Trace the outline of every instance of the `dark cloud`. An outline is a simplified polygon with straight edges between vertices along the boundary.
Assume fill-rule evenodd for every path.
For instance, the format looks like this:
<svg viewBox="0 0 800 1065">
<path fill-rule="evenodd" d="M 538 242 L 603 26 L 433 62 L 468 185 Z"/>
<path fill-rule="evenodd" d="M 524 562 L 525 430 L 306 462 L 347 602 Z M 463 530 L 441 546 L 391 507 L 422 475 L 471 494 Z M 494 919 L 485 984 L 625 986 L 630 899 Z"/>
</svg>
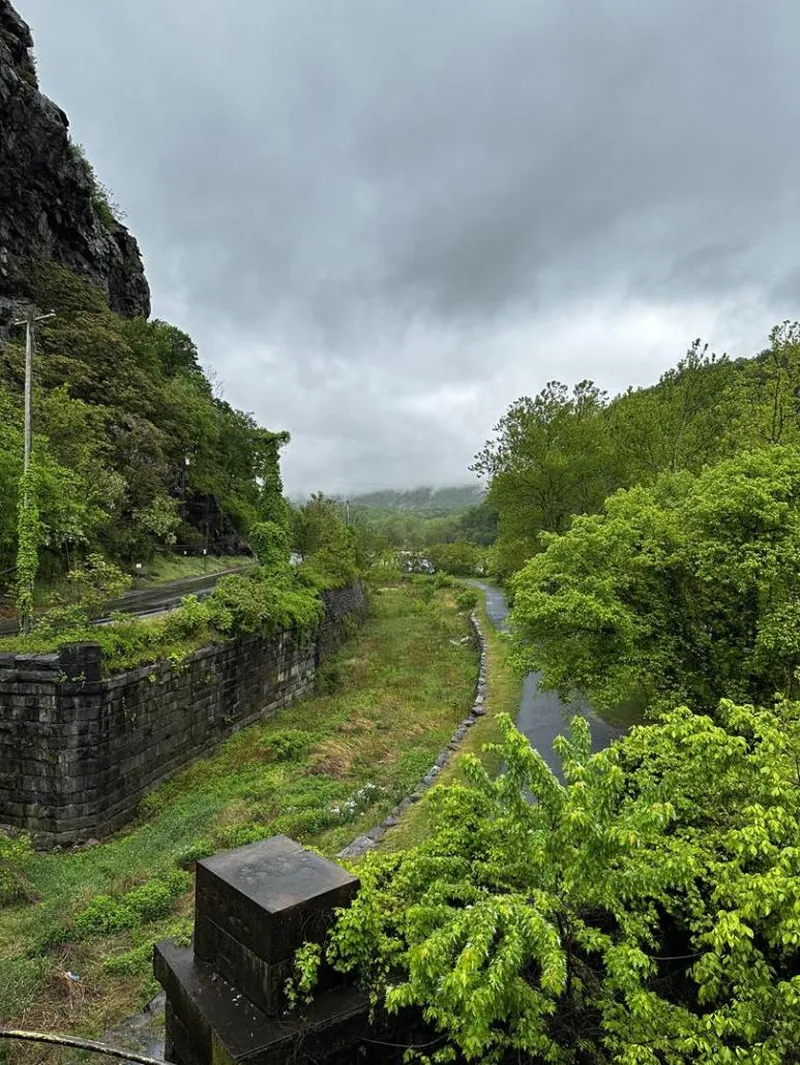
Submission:
<svg viewBox="0 0 800 1065">
<path fill-rule="evenodd" d="M 652 379 L 703 332 L 717 348 L 755 350 L 774 320 L 797 315 L 800 212 L 797 69 L 800 56 L 800 10 L 794 0 L 609 0 L 572 4 L 518 0 L 230 0 L 18 0 L 36 38 L 43 86 L 66 109 L 100 173 L 124 205 L 144 249 L 157 312 L 188 328 L 226 384 L 228 399 L 294 432 L 285 468 L 295 486 L 458 480 L 495 419 L 519 392 L 533 392 L 552 377 L 594 377 L 611 389 Z"/>
</svg>

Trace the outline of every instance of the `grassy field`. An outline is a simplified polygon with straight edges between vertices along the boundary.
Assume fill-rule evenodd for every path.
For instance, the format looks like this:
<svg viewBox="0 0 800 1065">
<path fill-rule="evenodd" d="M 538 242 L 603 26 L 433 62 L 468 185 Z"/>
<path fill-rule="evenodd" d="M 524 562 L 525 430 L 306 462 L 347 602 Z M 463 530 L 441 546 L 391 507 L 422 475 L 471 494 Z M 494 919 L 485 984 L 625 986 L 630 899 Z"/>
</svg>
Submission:
<svg viewBox="0 0 800 1065">
<path fill-rule="evenodd" d="M 522 689 L 522 678 L 516 675 L 509 661 L 508 650 L 501 637 L 486 615 L 484 605 L 479 605 L 478 612 L 486 649 L 487 686 L 485 704 L 487 712 L 468 732 L 459 748 L 459 755 L 468 753 L 477 754 L 490 774 L 496 773 L 500 767 L 497 753 L 482 751 L 483 745 L 501 740 L 496 716 L 504 712 L 515 718 L 519 706 Z M 430 810 L 427 792 L 423 799 L 409 808 L 401 818 L 399 824 L 389 831 L 378 843 L 378 849 L 385 851 L 404 850 L 422 840 L 426 835 Z M 440 774 L 436 787 L 464 780 L 457 755 Z"/>
<path fill-rule="evenodd" d="M 84 849 L 31 856 L 21 864 L 29 900 L 0 908 L 0 1022 L 29 1028 L 96 1033 L 136 1010 L 157 990 L 149 976 L 151 944 L 168 934 L 188 936 L 193 903 L 189 870 L 199 856 L 283 832 L 332 856 L 361 832 L 373 826 L 416 785 L 470 707 L 476 669 L 475 647 L 460 640 L 468 631 L 468 618 L 456 609 L 453 591 L 409 586 L 377 590 L 370 620 L 320 672 L 321 693 L 284 711 L 266 723 L 246 729 L 221 746 L 213 756 L 197 762 L 147 797 L 135 827 L 111 840 Z M 41 1051 L 13 1049 L 14 1058 L 42 1061 Z M 0 861 L 0 893 L 4 882 Z"/>
</svg>

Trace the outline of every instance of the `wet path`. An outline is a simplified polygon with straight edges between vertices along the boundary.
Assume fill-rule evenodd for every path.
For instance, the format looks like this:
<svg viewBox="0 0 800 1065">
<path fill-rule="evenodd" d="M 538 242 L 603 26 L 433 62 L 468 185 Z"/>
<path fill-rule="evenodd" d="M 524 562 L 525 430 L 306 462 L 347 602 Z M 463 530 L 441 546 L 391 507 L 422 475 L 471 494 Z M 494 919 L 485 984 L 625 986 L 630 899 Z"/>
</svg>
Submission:
<svg viewBox="0 0 800 1065">
<path fill-rule="evenodd" d="M 593 751 L 602 750 L 623 732 L 609 725 L 596 715 L 582 699 L 576 699 L 565 704 L 556 693 L 539 688 L 540 673 L 530 673 L 525 677 L 520 705 L 516 720 L 517 727 L 529 740 L 532 746 L 540 753 L 547 764 L 560 778 L 560 762 L 553 749 L 553 742 L 557 736 L 566 732 L 570 718 L 579 713 L 590 723 Z M 486 594 L 486 612 L 491 622 L 500 630 L 504 629 L 509 611 L 508 604 L 502 592 L 495 587 L 478 581 L 470 581 L 472 585 L 480 588 Z"/>
<path fill-rule="evenodd" d="M 244 565 L 204 575 L 183 578 L 173 581 L 132 590 L 119 598 L 108 603 L 104 608 L 104 616 L 97 619 L 98 625 L 107 622 L 112 612 L 128 613 L 143 616 L 164 612 L 180 606 L 182 597 L 194 594 L 198 599 L 204 599 L 212 593 L 217 582 L 222 576 L 232 573 L 242 572 L 250 567 Z M 0 635 L 13 635 L 19 631 L 16 619 L 2 619 L 0 623 Z"/>
</svg>

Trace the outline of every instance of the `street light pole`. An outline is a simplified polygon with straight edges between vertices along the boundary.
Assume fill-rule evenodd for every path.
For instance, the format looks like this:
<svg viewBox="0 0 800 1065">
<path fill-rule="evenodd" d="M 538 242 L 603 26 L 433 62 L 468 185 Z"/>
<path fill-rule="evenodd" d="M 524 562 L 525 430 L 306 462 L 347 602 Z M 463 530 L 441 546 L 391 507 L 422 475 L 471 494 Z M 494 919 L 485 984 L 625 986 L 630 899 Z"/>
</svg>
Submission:
<svg viewBox="0 0 800 1065">
<path fill-rule="evenodd" d="M 11 324 L 15 326 L 26 324 L 25 378 L 24 389 L 24 436 L 23 481 L 24 486 L 22 504 L 23 510 L 27 513 L 30 503 L 28 479 L 27 475 L 30 467 L 32 444 L 32 396 L 34 341 L 34 328 L 36 323 L 56 316 L 54 311 L 36 317 L 33 311 L 29 310 L 25 318 Z M 23 632 L 27 635 L 30 631 L 30 617 L 27 613 L 23 618 Z M 31 586 L 30 593 L 30 602 L 33 602 L 33 590 Z"/>
</svg>

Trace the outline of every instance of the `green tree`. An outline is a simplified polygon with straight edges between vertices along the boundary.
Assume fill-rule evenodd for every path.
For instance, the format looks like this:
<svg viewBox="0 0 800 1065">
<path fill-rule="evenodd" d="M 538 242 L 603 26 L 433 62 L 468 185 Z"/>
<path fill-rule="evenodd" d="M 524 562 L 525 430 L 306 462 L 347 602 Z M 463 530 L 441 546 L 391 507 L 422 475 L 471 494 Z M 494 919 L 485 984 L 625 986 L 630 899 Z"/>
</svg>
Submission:
<svg viewBox="0 0 800 1065">
<path fill-rule="evenodd" d="M 764 711 L 724 702 L 716 720 L 680 708 L 593 757 L 586 722 L 574 720 L 571 740 L 557 740 L 566 782 L 562 786 L 505 715 L 500 720 L 505 773 L 491 780 L 473 755 L 464 759 L 468 784 L 435 789 L 431 796 L 433 823 L 429 839 L 403 853 L 368 857 L 360 868 L 361 890 L 353 906 L 341 912 L 326 953 L 337 968 L 356 974 L 375 1003 L 392 1011 L 416 1007 L 440 1035 L 428 1060 L 494 1062 L 527 1060 L 579 1065 L 687 1065 L 698 1061 L 790 1065 L 800 1042 L 800 792 L 796 758 L 800 743 L 800 707 L 792 703 Z"/>
<path fill-rule="evenodd" d="M 609 468 L 609 454 L 602 415 L 607 402 L 607 396 L 590 381 L 582 381 L 571 390 L 564 384 L 553 381 L 534 398 L 524 397 L 514 403 L 495 428 L 495 437 L 487 442 L 469 469 L 490 480 L 488 501 L 499 512 L 499 536 L 495 555 L 498 577 L 505 579 L 538 549 L 540 532 L 559 532 L 566 529 L 573 515 L 597 510 L 608 492 L 616 486 Z"/>
<path fill-rule="evenodd" d="M 607 430 L 615 455 L 614 469 L 615 487 L 650 482 L 661 473 L 687 469 L 697 472 L 705 465 L 726 457 L 739 448 L 731 446 L 729 430 L 733 406 L 731 386 L 736 370 L 726 356 L 718 357 L 697 339 L 682 360 L 662 375 L 657 385 L 646 389 L 630 389 L 612 402 L 606 412 Z"/>
<path fill-rule="evenodd" d="M 458 540 L 452 543 L 435 544 L 426 549 L 426 555 L 437 569 L 452 575 L 470 577 L 476 575 L 482 564 L 484 553 L 475 545 L 462 540 Z"/>
<path fill-rule="evenodd" d="M 313 494 L 305 504 L 292 511 L 292 542 L 294 550 L 300 555 L 303 563 L 302 571 L 321 584 L 347 584 L 355 579 L 358 571 L 357 556 L 358 539 L 354 529 L 346 524 L 340 503 L 326 497 L 321 493 Z"/>
<path fill-rule="evenodd" d="M 769 347 L 754 359 L 741 363 L 731 387 L 733 414 L 731 421 L 731 435 L 741 448 L 800 442 L 800 322 L 785 321 L 771 329 Z"/>
<path fill-rule="evenodd" d="M 75 555 L 94 550 L 123 563 L 145 558 L 168 547 L 176 540 L 221 549 L 243 545 L 277 469 L 277 453 L 286 436 L 265 432 L 248 413 L 237 411 L 216 396 L 202 371 L 196 347 L 186 334 L 165 322 L 121 318 L 110 310 L 102 291 L 55 264 L 38 264 L 29 276 L 30 297 L 38 306 L 56 308 L 57 316 L 38 331 L 34 425 L 37 436 L 41 520 L 44 536 L 40 551 L 44 572 L 53 577 L 68 568 Z M 20 405 L 24 376 L 24 347 L 10 342 L 0 351 L 0 407 L 15 414 L 3 440 L 0 481 L 16 483 L 16 414 Z M 16 551 L 16 530 L 6 514 L 0 522 L 0 556 L 4 562 Z M 57 482 L 47 469 L 65 471 L 60 492 L 49 491 Z M 272 497 L 275 507 L 282 506 L 280 488 Z"/>
<path fill-rule="evenodd" d="M 742 454 L 694 477 L 687 472 L 663 476 L 652 486 L 623 490 L 607 499 L 603 514 L 577 518 L 566 534 L 543 536 L 544 551 L 529 561 L 513 580 L 515 598 L 511 619 L 519 665 L 542 670 L 544 683 L 564 694 L 579 688 L 599 709 L 612 708 L 633 695 L 651 707 L 684 700 L 710 710 L 725 693 L 742 700 L 768 701 L 778 689 L 790 697 L 798 687 L 795 675 L 800 659 L 800 451 L 787 447 Z"/>
</svg>

